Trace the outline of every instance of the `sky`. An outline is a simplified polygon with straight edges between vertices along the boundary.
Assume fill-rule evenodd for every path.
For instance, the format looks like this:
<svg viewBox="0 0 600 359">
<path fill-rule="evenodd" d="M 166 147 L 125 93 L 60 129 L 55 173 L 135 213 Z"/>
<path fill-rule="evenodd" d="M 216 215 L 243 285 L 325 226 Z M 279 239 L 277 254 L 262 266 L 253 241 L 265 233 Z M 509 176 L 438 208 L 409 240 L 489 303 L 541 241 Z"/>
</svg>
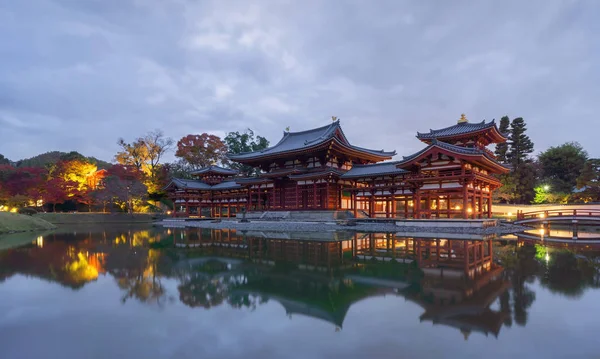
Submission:
<svg viewBox="0 0 600 359">
<path fill-rule="evenodd" d="M 120 136 L 129 142 L 157 128 L 176 140 L 188 134 L 212 133 L 223 137 L 226 133 L 250 128 L 276 144 L 287 126 L 294 132 L 329 124 L 333 115 L 339 117 L 345 133 L 353 144 L 374 149 L 396 150 L 399 156 L 411 154 L 424 146 L 415 138 L 416 132 L 454 125 L 463 112 L 472 123 L 507 116 L 524 118 L 537 152 L 568 141 L 578 141 L 593 157 L 600 157 L 598 139 L 600 104 L 600 22 L 600 1 L 552 0 L 509 1 L 293 0 L 205 0 L 0 0 L 0 153 L 13 161 L 53 150 L 74 151 L 112 161 Z"/>
</svg>

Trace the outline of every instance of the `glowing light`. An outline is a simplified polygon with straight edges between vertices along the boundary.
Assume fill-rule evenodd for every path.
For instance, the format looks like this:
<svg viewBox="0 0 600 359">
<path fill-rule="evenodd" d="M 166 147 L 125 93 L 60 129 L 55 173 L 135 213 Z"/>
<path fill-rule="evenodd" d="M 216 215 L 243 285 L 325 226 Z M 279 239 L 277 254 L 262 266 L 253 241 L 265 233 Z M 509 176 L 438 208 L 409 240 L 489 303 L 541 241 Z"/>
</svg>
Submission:
<svg viewBox="0 0 600 359">
<path fill-rule="evenodd" d="M 38 236 L 36 240 L 36 245 L 41 248 L 43 248 L 43 246 L 44 240 L 42 236 Z"/>
<path fill-rule="evenodd" d="M 539 218 L 545 218 L 545 214 L 543 213 L 542 212 L 539 216 Z"/>
<path fill-rule="evenodd" d="M 15 213 L 19 210 L 15 207 L 13 207 L 10 211 L 10 212 Z"/>
<path fill-rule="evenodd" d="M 545 234 L 545 230 L 544 228 L 540 228 L 539 231 L 540 235 L 543 237 Z"/>
<path fill-rule="evenodd" d="M 473 212 L 472 208 L 468 208 L 467 211 L 468 213 L 472 213 Z"/>
<path fill-rule="evenodd" d="M 167 215 L 171 215 L 172 211 L 168 210 L 170 211 L 167 211 Z"/>
<path fill-rule="evenodd" d="M 512 212 L 508 212 L 507 215 L 507 216 L 511 217 L 509 216 L 513 216 L 513 213 Z"/>
<path fill-rule="evenodd" d="M 546 263 L 548 263 L 550 258 L 549 254 L 547 253 L 546 252 L 545 259 Z"/>
<path fill-rule="evenodd" d="M 543 188 L 544 191 L 549 191 L 550 187 L 549 185 L 544 185 Z"/>
<path fill-rule="evenodd" d="M 461 206 L 457 205 L 455 206 L 455 210 L 460 210 L 461 208 Z"/>
</svg>

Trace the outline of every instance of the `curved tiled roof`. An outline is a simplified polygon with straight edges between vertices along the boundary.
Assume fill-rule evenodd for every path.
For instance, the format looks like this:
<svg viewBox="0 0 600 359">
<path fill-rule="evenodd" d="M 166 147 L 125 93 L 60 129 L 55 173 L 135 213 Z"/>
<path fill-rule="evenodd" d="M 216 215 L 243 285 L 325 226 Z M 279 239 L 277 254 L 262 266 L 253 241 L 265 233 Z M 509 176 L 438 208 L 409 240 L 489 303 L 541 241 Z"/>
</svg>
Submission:
<svg viewBox="0 0 600 359">
<path fill-rule="evenodd" d="M 477 148 L 464 147 L 450 144 L 445 142 L 440 141 L 434 138 L 431 143 L 431 144 L 416 153 L 409 156 L 404 156 L 402 161 L 397 162 L 399 166 L 415 158 L 428 151 L 433 147 L 438 147 L 445 150 L 456 153 L 467 155 L 471 155 L 482 156 L 502 167 L 507 168 L 507 167 L 500 163 L 494 158 L 488 152 L 481 149 Z"/>
<path fill-rule="evenodd" d="M 351 145 L 346 138 L 341 129 L 339 120 L 333 122 L 329 125 L 309 130 L 298 132 L 284 132 L 283 137 L 277 144 L 268 148 L 258 151 L 235 154 L 227 154 L 231 160 L 242 160 L 255 159 L 271 155 L 294 151 L 299 151 L 320 145 L 334 138 L 336 130 L 340 129 L 341 137 L 340 142 L 347 147 L 356 151 L 371 155 L 383 157 L 390 157 L 395 155 L 395 151 L 389 152 L 382 150 L 373 150 Z"/>
<path fill-rule="evenodd" d="M 461 135 L 466 134 L 477 132 L 495 127 L 499 134 L 505 137 L 497 128 L 494 120 L 487 123 L 484 121 L 477 123 L 470 123 L 466 122 L 457 124 L 452 126 L 440 129 L 434 130 L 430 129 L 430 132 L 426 133 L 422 133 L 418 132 L 416 137 L 420 139 L 430 139 Z"/>
<path fill-rule="evenodd" d="M 168 188 L 172 185 L 178 188 L 183 189 L 192 189 L 209 191 L 212 190 L 221 190 L 238 189 L 243 188 L 236 181 L 232 180 L 226 181 L 213 185 L 212 186 L 202 181 L 198 180 L 183 179 L 177 178 L 173 178 L 172 181 L 164 188 Z"/>
<path fill-rule="evenodd" d="M 199 175 L 209 173 L 215 173 L 223 175 L 227 175 L 229 176 L 238 174 L 238 170 L 229 169 L 214 165 L 213 165 L 194 171 L 190 172 L 191 175 Z"/>
<path fill-rule="evenodd" d="M 343 179 L 369 177 L 388 175 L 394 175 L 401 174 L 410 172 L 403 169 L 396 167 L 403 161 L 393 161 L 391 162 L 385 162 L 376 164 L 360 165 L 355 165 L 347 172 L 340 177 Z"/>
<path fill-rule="evenodd" d="M 344 171 L 334 168 L 328 168 L 324 169 L 321 169 L 304 173 L 290 175 L 289 178 L 295 180 L 301 180 L 299 179 L 318 177 L 326 175 L 331 174 L 338 176 L 342 176 L 344 173 Z"/>
<path fill-rule="evenodd" d="M 211 190 L 225 190 L 236 189 L 240 189 L 243 187 L 235 181 L 231 180 L 232 181 L 224 181 L 220 183 L 216 184 L 211 187 Z"/>
<path fill-rule="evenodd" d="M 171 182 L 164 188 L 169 188 L 172 184 L 179 188 L 186 189 L 210 190 L 211 186 L 208 184 L 201 181 L 195 180 L 183 179 L 177 178 L 173 178 Z"/>
</svg>

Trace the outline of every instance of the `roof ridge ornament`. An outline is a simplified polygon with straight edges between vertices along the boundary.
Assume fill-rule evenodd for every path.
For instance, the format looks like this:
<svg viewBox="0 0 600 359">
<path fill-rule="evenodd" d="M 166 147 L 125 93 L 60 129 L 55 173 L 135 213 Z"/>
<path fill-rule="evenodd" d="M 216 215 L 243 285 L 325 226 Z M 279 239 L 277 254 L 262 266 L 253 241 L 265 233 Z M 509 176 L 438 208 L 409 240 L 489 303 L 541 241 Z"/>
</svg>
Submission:
<svg viewBox="0 0 600 359">
<path fill-rule="evenodd" d="M 460 124 L 467 123 L 469 122 L 464 113 L 462 113 L 460 118 L 457 123 Z"/>
</svg>

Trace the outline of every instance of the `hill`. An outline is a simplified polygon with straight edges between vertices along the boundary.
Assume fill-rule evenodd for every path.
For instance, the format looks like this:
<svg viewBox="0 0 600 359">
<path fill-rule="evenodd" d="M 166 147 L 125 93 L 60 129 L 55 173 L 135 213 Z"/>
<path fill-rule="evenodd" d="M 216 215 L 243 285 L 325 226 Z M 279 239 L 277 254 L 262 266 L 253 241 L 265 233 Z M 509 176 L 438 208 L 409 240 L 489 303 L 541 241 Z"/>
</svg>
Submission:
<svg viewBox="0 0 600 359">
<path fill-rule="evenodd" d="M 69 153 L 57 151 L 50 151 L 30 158 L 21 160 L 16 162 L 16 167 L 46 167 L 49 165 L 57 163 L 60 159 L 73 158 L 79 157 L 84 158 L 97 165 L 98 169 L 105 169 L 110 168 L 111 164 L 105 161 L 98 159 L 94 157 L 87 157 L 82 155 L 75 151 L 69 152 Z"/>
</svg>

